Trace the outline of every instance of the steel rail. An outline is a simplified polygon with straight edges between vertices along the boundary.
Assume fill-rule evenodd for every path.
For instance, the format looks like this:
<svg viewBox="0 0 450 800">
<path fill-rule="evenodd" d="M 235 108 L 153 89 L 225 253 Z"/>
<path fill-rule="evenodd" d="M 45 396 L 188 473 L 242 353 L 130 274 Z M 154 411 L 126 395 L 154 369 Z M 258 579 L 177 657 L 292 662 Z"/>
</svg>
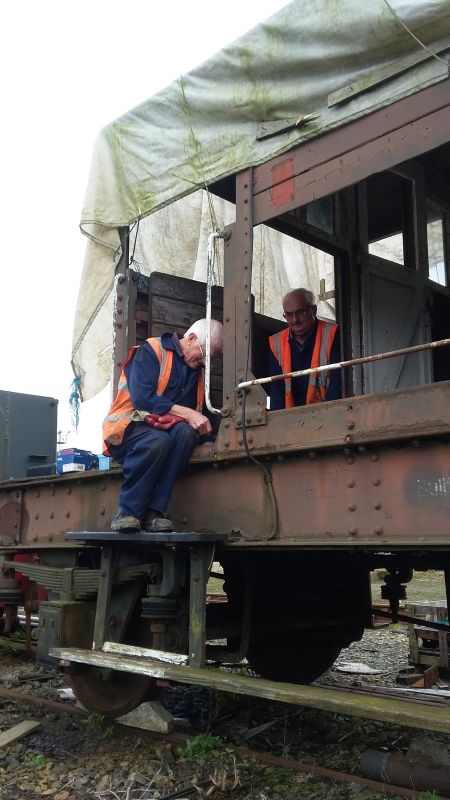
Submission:
<svg viewBox="0 0 450 800">
<path fill-rule="evenodd" d="M 234 391 L 244 390 L 256 385 L 260 385 L 286 379 L 306 376 L 323 372 L 351 367 L 383 360 L 450 345 L 450 338 L 439 340 L 396 350 L 353 359 L 320 366 L 315 368 L 293 371 L 263 378 L 257 378 L 239 383 L 236 387 Z"/>
<path fill-rule="evenodd" d="M 419 798 L 423 796 L 423 790 L 419 791 L 412 789 L 374 780 L 355 774 L 338 771 L 318 766 L 315 762 L 302 761 L 295 759 L 285 758 L 242 746 L 232 746 L 232 751 L 245 758 L 251 758 L 261 763 L 308 774 L 313 778 L 323 778 L 330 781 L 348 784 L 358 784 L 384 794 L 410 798 Z M 77 706 L 49 700 L 32 694 L 14 690 L 0 688 L 0 698 L 7 702 L 23 703 L 27 706 L 34 705 L 58 713 L 87 717 L 90 712 Z M 164 741 L 183 746 L 191 736 L 177 731 L 169 733 L 159 733 L 134 727 L 128 725 L 127 729 L 135 730 L 139 735 L 152 740 Z M 440 796 L 436 794 L 434 800 L 441 800 Z"/>
</svg>

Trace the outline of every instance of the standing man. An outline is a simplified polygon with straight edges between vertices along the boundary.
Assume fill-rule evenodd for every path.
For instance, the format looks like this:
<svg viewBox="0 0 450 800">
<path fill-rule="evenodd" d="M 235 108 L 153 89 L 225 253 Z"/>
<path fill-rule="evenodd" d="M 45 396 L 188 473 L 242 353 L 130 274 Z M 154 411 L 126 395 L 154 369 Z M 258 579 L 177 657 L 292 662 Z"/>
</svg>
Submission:
<svg viewBox="0 0 450 800">
<path fill-rule="evenodd" d="M 204 391 L 202 367 L 205 363 L 206 319 L 195 321 L 180 340 L 177 334 L 166 333 L 157 338 L 149 338 L 143 345 L 131 349 L 122 369 L 116 398 L 103 424 L 103 433 L 105 445 L 113 458 L 123 465 L 123 479 L 119 499 L 119 510 L 111 525 L 113 531 L 122 532 L 142 530 L 153 532 L 167 532 L 173 530 L 172 522 L 164 516 L 176 478 L 184 470 L 194 447 L 201 437 L 212 433 L 211 421 L 203 413 Z M 212 319 L 211 324 L 211 358 L 216 356 L 222 351 L 222 324 Z"/>
<path fill-rule="evenodd" d="M 283 299 L 283 315 L 287 322 L 287 328 L 269 338 L 270 352 L 269 365 L 269 375 L 273 375 L 306 369 L 340 361 L 340 353 L 338 325 L 317 319 L 317 310 L 314 294 L 305 288 L 298 288 L 287 293 Z M 340 399 L 342 394 L 340 369 L 271 383 L 270 405 L 271 411 L 330 400 Z"/>
</svg>

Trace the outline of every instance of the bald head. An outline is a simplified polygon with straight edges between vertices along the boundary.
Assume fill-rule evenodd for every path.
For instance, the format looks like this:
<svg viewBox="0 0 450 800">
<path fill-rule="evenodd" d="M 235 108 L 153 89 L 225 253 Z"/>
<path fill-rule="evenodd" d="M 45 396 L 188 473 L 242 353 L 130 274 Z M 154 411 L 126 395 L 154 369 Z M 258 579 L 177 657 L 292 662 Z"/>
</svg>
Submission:
<svg viewBox="0 0 450 800">
<path fill-rule="evenodd" d="M 302 344 L 308 335 L 313 330 L 316 320 L 317 308 L 314 295 L 311 291 L 305 288 L 297 288 L 287 293 L 282 300 L 284 316 L 292 335 Z"/>
</svg>

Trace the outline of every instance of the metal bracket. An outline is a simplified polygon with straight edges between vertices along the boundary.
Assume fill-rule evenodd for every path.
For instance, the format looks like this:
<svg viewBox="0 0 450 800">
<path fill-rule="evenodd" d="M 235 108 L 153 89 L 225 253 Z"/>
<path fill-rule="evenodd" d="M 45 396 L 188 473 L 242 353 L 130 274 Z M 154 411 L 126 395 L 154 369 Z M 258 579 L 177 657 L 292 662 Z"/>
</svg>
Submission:
<svg viewBox="0 0 450 800">
<path fill-rule="evenodd" d="M 267 423 L 267 409 L 259 402 L 255 405 L 249 405 L 247 400 L 245 408 L 245 427 L 254 427 L 268 424 Z M 239 411 L 235 416 L 234 420 L 235 428 L 240 430 L 242 427 L 242 411 Z"/>
</svg>

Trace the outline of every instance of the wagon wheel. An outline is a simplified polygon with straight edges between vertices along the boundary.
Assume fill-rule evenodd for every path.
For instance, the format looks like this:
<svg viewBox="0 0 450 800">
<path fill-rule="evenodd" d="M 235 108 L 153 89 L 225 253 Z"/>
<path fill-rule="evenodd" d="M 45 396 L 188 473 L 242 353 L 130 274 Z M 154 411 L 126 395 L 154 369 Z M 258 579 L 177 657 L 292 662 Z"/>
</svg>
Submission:
<svg viewBox="0 0 450 800">
<path fill-rule="evenodd" d="M 251 640 L 248 656 L 249 665 L 262 677 L 273 680 L 296 683 L 310 683 L 321 675 L 333 665 L 344 644 L 339 644 L 336 640 L 324 641 L 318 640 L 317 631 L 299 631 L 268 634 L 263 638 Z"/>
<path fill-rule="evenodd" d="M 250 632 L 250 639 L 247 656 L 251 668 L 265 679 L 296 683 L 309 683 L 318 678 L 333 665 L 341 650 L 355 640 L 360 639 L 363 632 L 363 624 L 349 620 L 348 624 L 333 625 L 331 615 L 329 628 L 321 624 L 301 630 L 286 627 L 286 609 L 295 604 L 295 594 L 290 592 L 290 586 L 296 588 L 295 582 L 289 576 L 289 561 L 283 560 L 274 571 L 262 561 L 257 566 L 257 573 L 260 577 L 260 582 L 256 584 L 254 602 L 255 614 L 253 620 L 256 628 L 260 625 L 266 625 L 273 628 L 263 633 Z M 245 581 L 245 571 L 235 562 L 224 562 L 225 586 L 231 611 L 237 619 L 242 608 L 243 588 Z M 273 584 L 277 574 L 282 576 L 272 595 L 267 590 L 271 579 Z M 313 616 L 306 604 L 301 608 L 305 621 Z M 313 612 L 316 602 L 311 594 L 311 607 Z"/>
<path fill-rule="evenodd" d="M 70 676 L 76 698 L 89 711 L 96 712 L 108 718 L 115 718 L 123 715 L 131 711 L 145 701 L 155 699 L 160 695 L 160 690 L 156 683 L 156 679 L 149 676 L 80 664 L 73 664 L 73 671 Z M 137 646 L 150 647 L 152 643 L 150 633 L 136 613 L 127 630 L 124 643 L 131 643 Z"/>
<path fill-rule="evenodd" d="M 76 697 L 84 707 L 90 711 L 98 713 L 107 718 L 115 718 L 130 712 L 146 700 L 155 699 L 159 691 L 156 685 L 156 680 L 147 676 L 89 667 L 85 667 L 82 671 L 70 675 Z"/>
</svg>

